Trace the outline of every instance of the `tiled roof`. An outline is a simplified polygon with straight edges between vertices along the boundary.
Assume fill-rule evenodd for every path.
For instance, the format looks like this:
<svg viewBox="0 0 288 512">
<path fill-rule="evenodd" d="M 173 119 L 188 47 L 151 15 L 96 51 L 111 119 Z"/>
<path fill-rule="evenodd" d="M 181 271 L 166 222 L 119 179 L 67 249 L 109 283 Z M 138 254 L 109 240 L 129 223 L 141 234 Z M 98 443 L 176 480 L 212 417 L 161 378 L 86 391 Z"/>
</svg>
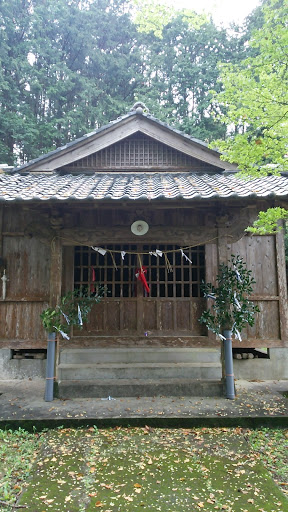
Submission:
<svg viewBox="0 0 288 512">
<path fill-rule="evenodd" d="M 253 197 L 288 196 L 288 178 L 283 176 L 270 176 L 249 181 L 243 180 L 234 175 L 213 174 L 213 175 L 184 172 L 134 172 L 113 172 L 105 173 L 101 172 L 92 175 L 78 174 L 80 175 L 36 174 L 4 174 L 0 175 L 0 201 L 62 200 L 97 200 L 110 199 L 114 200 L 127 199 L 133 200 L 146 199 L 203 199 L 237 197 Z"/>
</svg>

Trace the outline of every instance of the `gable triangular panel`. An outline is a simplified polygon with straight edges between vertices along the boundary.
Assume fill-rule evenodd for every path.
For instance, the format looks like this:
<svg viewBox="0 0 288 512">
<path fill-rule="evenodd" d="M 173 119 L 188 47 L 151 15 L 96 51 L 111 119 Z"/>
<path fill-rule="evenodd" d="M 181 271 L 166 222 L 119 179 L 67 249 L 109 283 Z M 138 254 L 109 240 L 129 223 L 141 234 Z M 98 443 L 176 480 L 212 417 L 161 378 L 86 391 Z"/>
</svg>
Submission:
<svg viewBox="0 0 288 512">
<path fill-rule="evenodd" d="M 138 132 L 133 135 L 122 140 L 99 151 L 71 163 L 58 169 L 58 171 L 71 173 L 102 171 L 100 170 L 118 171 L 119 169 L 126 170 L 144 169 L 163 170 L 184 170 L 207 172 L 216 172 L 223 171 L 219 167 L 212 165 L 172 148 L 165 144 L 145 135 L 140 132 Z"/>
<path fill-rule="evenodd" d="M 204 165 L 205 171 L 237 170 L 236 166 L 221 160 L 218 152 L 211 149 L 204 143 L 172 128 L 147 114 L 131 112 L 125 116 L 107 125 L 68 144 L 19 167 L 16 171 L 35 172 L 53 172 L 62 168 L 75 167 L 79 166 L 83 169 L 87 166 L 93 168 L 92 161 L 96 159 L 98 167 L 100 161 L 106 158 L 105 154 L 112 155 L 113 151 L 120 152 L 122 148 L 127 147 L 127 141 L 137 139 L 136 147 L 140 148 L 139 138 L 141 136 L 144 144 L 143 157 L 143 164 L 135 164 L 134 168 L 151 167 L 155 164 L 147 163 L 153 153 L 160 155 L 162 149 L 166 155 L 166 161 L 172 162 L 168 166 L 172 167 L 179 156 L 179 163 L 186 168 L 202 170 Z M 133 167 L 132 158 L 128 159 L 126 154 L 127 167 Z M 115 163 L 119 157 L 115 156 Z M 172 156 L 168 157 L 169 150 Z M 160 168 L 159 163 L 155 168 Z M 154 142 L 154 149 L 151 150 Z M 117 163 L 116 168 L 120 168 Z"/>
</svg>

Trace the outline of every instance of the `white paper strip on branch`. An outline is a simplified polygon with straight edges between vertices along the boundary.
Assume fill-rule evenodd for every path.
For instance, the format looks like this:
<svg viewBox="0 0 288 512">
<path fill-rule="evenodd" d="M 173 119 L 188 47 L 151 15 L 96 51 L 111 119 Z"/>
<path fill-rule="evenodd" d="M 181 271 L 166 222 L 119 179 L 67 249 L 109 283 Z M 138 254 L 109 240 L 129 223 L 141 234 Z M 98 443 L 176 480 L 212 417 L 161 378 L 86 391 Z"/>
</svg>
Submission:
<svg viewBox="0 0 288 512">
<path fill-rule="evenodd" d="M 122 260 L 124 260 L 126 253 L 125 251 L 121 251 L 121 256 Z"/>
<path fill-rule="evenodd" d="M 218 336 L 221 340 L 226 341 L 226 339 L 223 335 L 219 334 L 218 335 Z"/>
<path fill-rule="evenodd" d="M 64 332 L 60 329 L 55 326 L 53 326 L 62 336 L 64 338 L 68 340 L 70 340 L 70 337 Z"/>
<path fill-rule="evenodd" d="M 241 284 L 242 281 L 241 276 L 235 265 L 234 264 L 234 269 L 237 279 Z"/>
<path fill-rule="evenodd" d="M 236 328 L 235 330 L 235 335 L 237 339 L 241 342 L 242 342 L 242 338 L 240 333 Z"/>
<path fill-rule="evenodd" d="M 182 249 L 180 249 L 182 257 L 184 257 L 186 260 L 187 261 L 191 263 L 192 264 L 191 258 L 190 260 L 189 257 L 184 253 Z"/>
<path fill-rule="evenodd" d="M 107 251 L 104 249 L 100 247 L 96 247 L 92 246 L 90 247 L 95 251 L 99 253 L 103 256 L 105 255 Z"/>
<path fill-rule="evenodd" d="M 237 298 L 236 292 L 234 290 L 234 301 L 236 306 L 238 310 L 241 310 L 241 306 Z"/>
<path fill-rule="evenodd" d="M 81 310 L 79 304 L 78 307 L 78 321 L 79 325 L 83 326 L 83 323 Z"/>
<path fill-rule="evenodd" d="M 61 313 L 65 319 L 68 325 L 70 325 L 70 321 L 68 317 L 61 309 L 62 308 L 59 308 Z"/>
<path fill-rule="evenodd" d="M 211 294 L 207 294 L 207 297 L 211 299 L 216 300 L 216 297 L 215 296 Z"/>
</svg>

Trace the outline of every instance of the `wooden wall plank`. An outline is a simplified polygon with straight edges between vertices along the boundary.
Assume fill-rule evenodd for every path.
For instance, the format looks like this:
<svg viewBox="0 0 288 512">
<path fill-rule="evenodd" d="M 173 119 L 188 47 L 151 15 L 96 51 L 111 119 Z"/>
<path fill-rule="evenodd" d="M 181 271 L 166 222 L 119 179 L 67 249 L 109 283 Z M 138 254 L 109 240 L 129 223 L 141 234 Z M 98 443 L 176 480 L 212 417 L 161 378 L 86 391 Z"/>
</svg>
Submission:
<svg viewBox="0 0 288 512">
<path fill-rule="evenodd" d="M 0 304 L 0 315 L 1 319 L 0 326 L 0 339 L 4 339 L 13 341 L 18 340 L 36 341 L 37 342 L 46 340 L 46 336 L 39 317 L 41 312 L 48 303 L 38 302 L 10 302 L 2 301 Z"/>
<path fill-rule="evenodd" d="M 7 276 L 9 280 L 7 284 L 7 299 L 20 300 L 28 300 L 31 298 L 37 298 L 47 297 L 49 293 L 49 278 L 50 256 L 46 246 L 40 242 L 37 238 L 19 237 L 4 237 L 3 244 L 3 256 L 7 263 Z"/>
<path fill-rule="evenodd" d="M 284 346 L 288 347 L 288 311 L 287 288 L 287 277 L 286 270 L 284 238 L 284 226 L 282 221 L 282 228 L 276 235 L 276 257 L 278 276 L 279 309 L 280 315 L 280 335 Z"/>
</svg>

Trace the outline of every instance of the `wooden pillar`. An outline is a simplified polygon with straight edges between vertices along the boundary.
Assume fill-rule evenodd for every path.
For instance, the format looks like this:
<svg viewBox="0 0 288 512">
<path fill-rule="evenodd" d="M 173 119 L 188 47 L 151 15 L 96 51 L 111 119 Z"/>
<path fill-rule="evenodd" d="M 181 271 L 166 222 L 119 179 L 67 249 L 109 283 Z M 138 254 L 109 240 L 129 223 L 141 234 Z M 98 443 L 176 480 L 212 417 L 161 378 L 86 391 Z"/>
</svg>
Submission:
<svg viewBox="0 0 288 512">
<path fill-rule="evenodd" d="M 218 263 L 217 267 L 219 268 L 219 265 L 222 263 L 227 264 L 229 256 L 228 255 L 228 246 L 227 229 L 219 224 L 218 229 L 218 240 L 217 249 L 218 249 L 217 253 L 218 259 Z"/>
<path fill-rule="evenodd" d="M 287 295 L 287 280 L 285 258 L 284 230 L 284 222 L 282 222 L 282 228 L 276 235 L 276 256 L 277 272 L 278 286 L 279 306 L 280 328 L 280 337 L 284 346 L 288 347 L 288 318 Z"/>
<path fill-rule="evenodd" d="M 51 242 L 51 250 L 50 273 L 50 306 L 54 308 L 59 301 L 61 296 L 62 280 L 62 246 L 61 241 L 56 235 Z"/>
<path fill-rule="evenodd" d="M 62 284 L 63 288 L 62 290 L 62 294 L 67 294 L 68 292 L 72 292 L 74 289 L 74 247 L 72 246 L 64 246 L 63 249 L 63 271 Z"/>
<path fill-rule="evenodd" d="M 59 302 L 61 297 L 62 281 L 62 246 L 61 241 L 59 237 L 55 236 L 51 242 L 51 248 L 50 271 L 50 307 L 54 308 Z M 58 376 L 57 367 L 58 369 L 59 353 L 60 349 L 59 344 L 59 335 L 58 340 L 56 348 L 55 373 L 57 380 Z"/>
</svg>

